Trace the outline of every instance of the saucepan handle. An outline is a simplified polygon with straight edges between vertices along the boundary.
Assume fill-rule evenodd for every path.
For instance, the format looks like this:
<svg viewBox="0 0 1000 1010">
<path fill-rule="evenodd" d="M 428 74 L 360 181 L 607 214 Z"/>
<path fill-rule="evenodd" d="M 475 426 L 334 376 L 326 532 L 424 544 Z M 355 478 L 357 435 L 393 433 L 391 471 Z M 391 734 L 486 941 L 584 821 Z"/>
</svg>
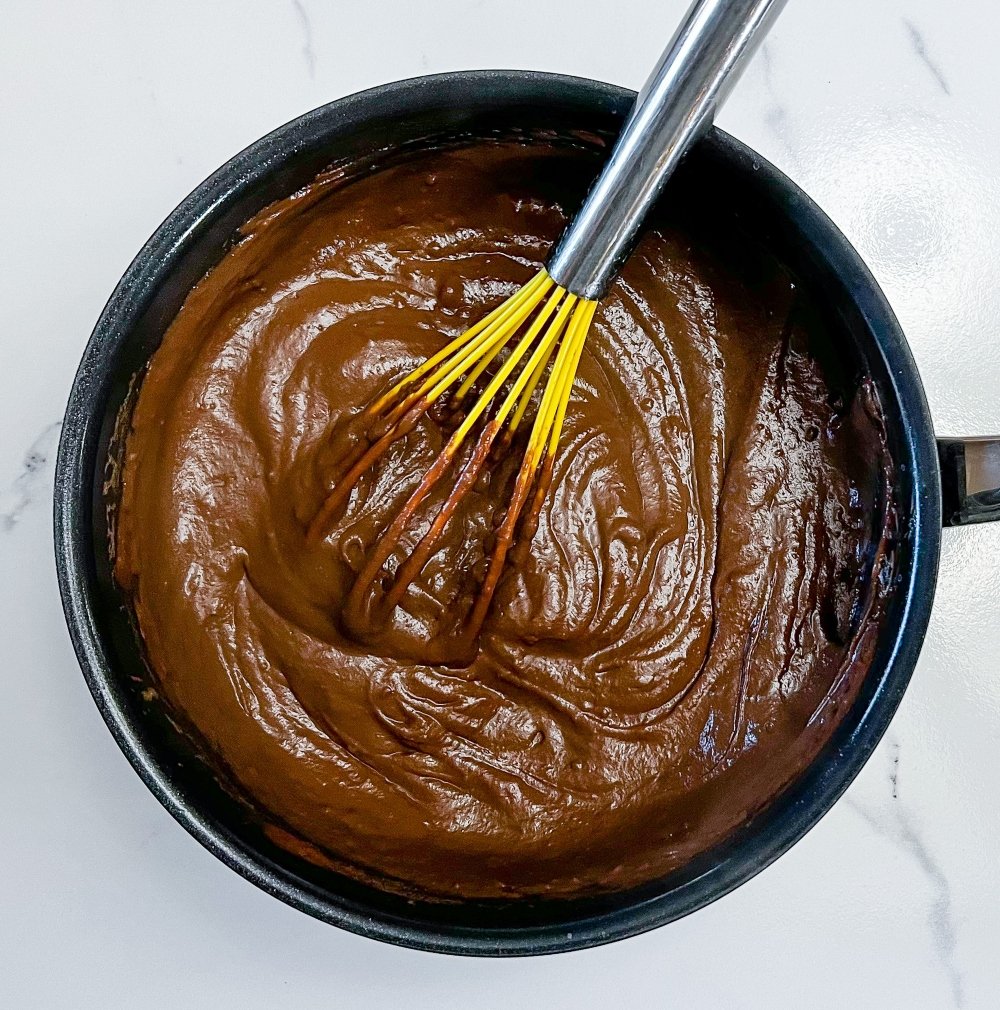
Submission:
<svg viewBox="0 0 1000 1010">
<path fill-rule="evenodd" d="M 942 480 L 943 526 L 960 526 L 1000 519 L 1000 436 L 957 439 L 937 439 Z"/>
</svg>

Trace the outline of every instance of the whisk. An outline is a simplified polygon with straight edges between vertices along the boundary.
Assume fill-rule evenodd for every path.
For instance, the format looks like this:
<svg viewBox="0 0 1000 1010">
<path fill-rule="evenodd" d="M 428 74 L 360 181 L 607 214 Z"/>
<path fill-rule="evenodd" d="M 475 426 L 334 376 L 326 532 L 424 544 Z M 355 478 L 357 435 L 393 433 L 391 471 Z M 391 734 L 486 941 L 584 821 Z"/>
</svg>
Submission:
<svg viewBox="0 0 1000 1010">
<path fill-rule="evenodd" d="M 336 466 L 332 489 L 306 533 L 313 543 L 326 536 L 357 485 L 396 441 L 407 436 L 434 405 L 446 400 L 451 417 L 462 419 L 390 525 L 367 556 L 344 603 L 343 621 L 359 636 L 385 623 L 439 545 L 444 530 L 490 460 L 507 451 L 534 404 L 530 433 L 508 506 L 494 532 L 483 578 L 458 634 L 440 653 L 425 652 L 429 661 L 465 661 L 472 655 L 516 536 L 531 537 L 551 479 L 559 441 L 582 351 L 599 302 L 633 247 L 641 223 L 678 161 L 711 120 L 786 0 L 695 0 L 637 99 L 606 164 L 576 216 L 558 242 L 546 266 L 512 296 L 400 380 L 364 410 L 359 420 L 366 435 Z M 382 573 L 429 494 L 458 467 L 452 487 L 423 536 L 391 575 Z M 476 432 L 470 451 L 466 442 Z"/>
</svg>

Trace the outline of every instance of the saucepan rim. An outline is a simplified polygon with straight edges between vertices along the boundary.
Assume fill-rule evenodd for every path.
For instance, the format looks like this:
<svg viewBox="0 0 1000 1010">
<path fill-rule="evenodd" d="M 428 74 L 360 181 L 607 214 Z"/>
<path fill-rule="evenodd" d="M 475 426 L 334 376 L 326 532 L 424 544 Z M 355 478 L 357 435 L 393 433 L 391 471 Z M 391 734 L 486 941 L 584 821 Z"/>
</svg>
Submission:
<svg viewBox="0 0 1000 1010">
<path fill-rule="evenodd" d="M 386 84 L 343 98 L 298 117 L 249 146 L 192 191 L 155 231 L 120 280 L 91 335 L 70 392 L 58 451 L 54 495 L 55 552 L 59 586 L 68 627 L 87 685 L 117 743 L 151 792 L 202 845 L 258 887 L 318 918 L 369 937 L 426 950 L 475 955 L 523 955 L 579 949 L 640 933 L 702 907 L 754 876 L 804 835 L 830 808 L 865 763 L 887 727 L 911 676 L 928 622 L 936 578 L 941 528 L 940 477 L 932 423 L 917 370 L 902 332 L 877 283 L 849 242 L 806 194 L 761 157 L 717 128 L 705 139 L 742 170 L 758 172 L 779 191 L 784 215 L 793 216 L 800 235 L 839 274 L 883 359 L 905 439 L 905 465 L 912 467 L 913 493 L 907 532 L 913 551 L 897 592 L 905 594 L 891 651 L 881 672 L 879 687 L 862 712 L 850 711 L 828 747 L 776 801 L 782 809 L 739 855 L 663 893 L 590 918 L 504 928 L 443 925 L 381 914 L 319 890 L 259 855 L 185 796 L 127 715 L 115 687 L 114 662 L 102 640 L 92 596 L 92 512 L 98 432 L 106 405 L 107 369 L 112 349 L 127 342 L 137 305 L 169 277 L 168 252 L 182 243 L 236 191 L 256 184 L 299 142 L 305 129 L 332 128 L 341 116 L 394 100 L 417 110 L 450 94 L 458 104 L 464 95 L 495 96 L 498 103 L 543 103 L 554 94 L 624 112 L 635 92 L 587 79 L 533 71 L 460 71 Z"/>
</svg>

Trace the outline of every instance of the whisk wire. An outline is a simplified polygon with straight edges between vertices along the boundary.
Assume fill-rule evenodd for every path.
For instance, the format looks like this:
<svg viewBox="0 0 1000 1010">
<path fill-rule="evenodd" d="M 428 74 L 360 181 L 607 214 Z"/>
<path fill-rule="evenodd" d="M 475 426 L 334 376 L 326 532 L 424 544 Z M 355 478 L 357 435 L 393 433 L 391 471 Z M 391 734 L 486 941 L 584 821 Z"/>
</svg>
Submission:
<svg viewBox="0 0 1000 1010">
<path fill-rule="evenodd" d="M 532 487 L 540 476 L 538 466 L 545 453 L 547 458 L 536 494 L 536 501 L 539 506 L 552 473 L 551 462 L 554 456 L 583 345 L 596 305 L 592 300 L 577 300 L 574 295 L 575 310 L 559 349 L 537 413 L 523 461 L 517 476 L 511 503 L 497 534 L 485 576 L 462 634 L 469 646 L 477 639 L 488 612 L 513 541 L 519 519 Z"/>
<path fill-rule="evenodd" d="M 384 623 L 435 550 L 450 520 L 475 484 L 496 446 L 507 448 L 523 418 L 545 373 L 549 370 L 508 508 L 496 531 L 482 583 L 459 639 L 473 649 L 496 589 L 524 507 L 531 495 L 530 522 L 534 523 L 552 473 L 552 465 L 586 335 L 596 308 L 596 301 L 581 298 L 555 283 L 543 268 L 515 294 L 393 386 L 361 415 L 370 425 L 372 444 L 356 446 L 341 462 L 333 488 L 309 528 L 308 537 L 320 539 L 360 479 L 393 443 L 407 435 L 431 406 L 461 379 L 449 402 L 453 412 L 516 336 L 521 335 L 435 458 L 364 563 L 344 603 L 344 622 L 359 631 Z M 471 431 L 489 412 L 504 387 L 504 397 L 483 426 L 447 495 L 423 535 L 391 576 L 382 576 L 384 565 L 396 551 L 417 511 L 452 467 Z M 371 591 L 381 576 L 381 599 Z"/>
<path fill-rule="evenodd" d="M 400 567 L 383 604 L 388 610 L 397 605 L 414 578 L 431 555 L 448 522 L 480 473 L 498 436 L 504 430 L 504 422 L 526 386 L 548 359 L 559 338 L 577 296 L 571 295 L 564 300 L 565 290 L 557 287 L 544 304 L 525 335 L 483 392 L 470 412 L 432 466 L 433 479 L 425 489 L 423 481 L 418 491 L 425 495 L 440 478 L 446 467 L 436 467 L 437 462 L 452 459 L 477 418 L 487 410 L 496 394 L 531 346 L 558 305 L 559 311 L 493 417 L 484 428 L 447 499 L 438 512 L 430 527 L 411 554 Z M 412 502 L 416 508 L 422 499 L 414 502 L 415 494 L 403 509 L 409 511 Z"/>
<path fill-rule="evenodd" d="M 423 382 L 403 398 L 387 417 L 390 422 L 406 413 L 410 406 L 422 398 L 432 402 L 464 372 L 469 363 L 494 349 L 498 351 L 537 304 L 538 300 L 555 283 L 541 270 L 522 289 L 427 362 L 397 384 L 373 405 L 370 412 L 377 416 L 401 393 L 423 378 Z"/>
<path fill-rule="evenodd" d="M 523 389 L 536 370 L 538 362 L 547 360 L 562 334 L 577 298 L 558 286 L 544 304 L 528 329 L 429 468 L 388 529 L 379 548 L 373 553 L 360 573 L 348 598 L 348 607 L 352 613 L 358 613 L 371 587 L 411 519 L 423 502 L 448 471 L 464 440 L 480 416 L 488 410 L 498 392 L 521 361 L 557 308 L 555 317 L 493 417 L 484 428 L 447 499 L 438 512 L 424 536 L 400 567 L 383 601 L 382 609 L 391 610 L 400 600 L 416 575 L 431 555 L 448 522 L 485 465 L 492 445 Z"/>
</svg>

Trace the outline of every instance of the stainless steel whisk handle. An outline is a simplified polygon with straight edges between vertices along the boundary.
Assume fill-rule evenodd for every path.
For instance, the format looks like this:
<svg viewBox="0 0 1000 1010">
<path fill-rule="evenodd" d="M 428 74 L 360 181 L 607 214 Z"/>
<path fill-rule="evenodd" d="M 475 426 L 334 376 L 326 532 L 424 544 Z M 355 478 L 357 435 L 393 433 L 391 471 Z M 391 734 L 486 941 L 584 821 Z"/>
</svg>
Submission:
<svg viewBox="0 0 1000 1010">
<path fill-rule="evenodd" d="M 639 95 L 606 164 L 576 216 L 563 233 L 546 267 L 557 284 L 582 297 L 596 300 L 604 294 L 633 247 L 640 225 L 677 163 L 708 126 L 787 0 L 695 0 Z"/>
</svg>

